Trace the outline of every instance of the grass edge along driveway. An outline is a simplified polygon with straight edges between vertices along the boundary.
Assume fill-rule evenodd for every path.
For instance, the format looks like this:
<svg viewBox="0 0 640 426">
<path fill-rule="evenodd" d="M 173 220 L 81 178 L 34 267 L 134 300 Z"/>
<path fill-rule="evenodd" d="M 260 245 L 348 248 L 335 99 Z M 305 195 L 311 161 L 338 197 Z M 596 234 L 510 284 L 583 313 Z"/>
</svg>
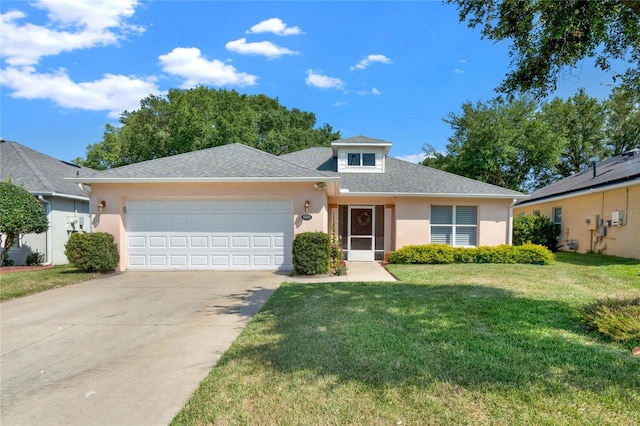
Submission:
<svg viewBox="0 0 640 426">
<path fill-rule="evenodd" d="M 640 261 L 600 257 L 594 258 L 562 253 L 554 265 L 476 265 L 390 266 L 400 283 L 283 284 L 220 360 L 172 424 L 512 424 L 636 425 L 640 420 L 640 358 L 631 357 L 628 345 L 613 343 L 581 328 L 578 318 L 578 307 L 600 297 L 640 296 Z"/>
<path fill-rule="evenodd" d="M 55 288 L 78 283 L 100 275 L 96 273 L 83 272 L 70 265 L 56 265 L 49 269 L 45 269 L 29 271 L 11 272 L 4 272 L 0 274 L 0 302 L 26 296 Z"/>
</svg>

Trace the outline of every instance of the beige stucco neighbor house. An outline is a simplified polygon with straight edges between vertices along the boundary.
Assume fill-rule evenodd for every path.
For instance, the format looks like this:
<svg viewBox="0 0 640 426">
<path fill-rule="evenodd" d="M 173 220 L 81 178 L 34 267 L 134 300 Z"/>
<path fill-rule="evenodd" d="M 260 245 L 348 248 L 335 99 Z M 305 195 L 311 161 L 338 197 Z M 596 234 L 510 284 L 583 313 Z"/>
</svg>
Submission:
<svg viewBox="0 0 640 426">
<path fill-rule="evenodd" d="M 640 150 L 635 149 L 609 159 L 579 173 L 570 176 L 532 193 L 530 198 L 514 206 L 514 215 L 529 214 L 544 215 L 552 219 L 556 226 L 561 249 L 572 250 L 583 253 L 590 251 L 631 258 L 640 258 Z"/>
<path fill-rule="evenodd" d="M 71 180 L 91 186 L 92 223 L 95 230 L 114 234 L 121 256 L 120 269 L 255 269 L 292 270 L 291 246 L 295 234 L 308 231 L 331 233 L 334 226 L 340 237 L 347 259 L 353 261 L 381 260 L 391 251 L 407 245 L 438 242 L 461 246 L 494 245 L 510 243 L 513 204 L 527 195 L 437 170 L 388 157 L 391 142 L 359 136 L 335 141 L 328 148 L 312 148 L 278 157 L 240 144 L 232 144 L 116 168 Z"/>
<path fill-rule="evenodd" d="M 81 191 L 77 184 L 64 180 L 64 178 L 83 175 L 94 170 L 59 160 L 13 141 L 0 140 L 0 180 L 5 181 L 10 178 L 13 184 L 20 185 L 36 197 L 43 207 L 48 218 L 49 228 L 45 233 L 23 235 L 15 246 L 10 249 L 8 257 L 18 265 L 25 265 L 26 257 L 32 252 L 37 251 L 45 255 L 45 264 L 64 264 L 68 263 L 63 247 L 73 232 L 91 232 L 91 218 L 89 212 L 89 195 Z"/>
</svg>

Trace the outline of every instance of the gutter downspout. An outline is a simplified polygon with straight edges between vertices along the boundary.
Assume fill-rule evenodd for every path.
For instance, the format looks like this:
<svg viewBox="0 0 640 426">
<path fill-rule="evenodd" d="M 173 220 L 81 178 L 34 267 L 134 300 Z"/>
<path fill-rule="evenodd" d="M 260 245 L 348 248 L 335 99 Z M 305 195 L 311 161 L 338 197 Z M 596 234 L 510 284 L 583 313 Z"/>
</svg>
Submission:
<svg viewBox="0 0 640 426">
<path fill-rule="evenodd" d="M 93 225 L 91 219 L 91 186 L 89 185 L 86 186 L 82 183 L 77 183 L 78 187 L 82 193 L 86 194 L 89 198 L 88 206 L 88 210 L 87 214 L 89 219 L 87 227 L 87 229 L 84 229 L 83 232 L 92 232 L 93 230 Z"/>
<path fill-rule="evenodd" d="M 507 236 L 507 243 L 508 245 L 512 245 L 513 241 L 513 208 L 515 204 L 516 204 L 518 200 L 517 199 L 513 199 L 509 207 L 508 223 Z"/>
<path fill-rule="evenodd" d="M 51 216 L 50 218 L 51 210 L 51 206 L 50 202 L 46 200 L 39 194 L 38 198 L 41 203 L 45 204 L 45 210 L 47 218 L 49 225 L 46 232 L 46 260 L 44 264 L 48 266 L 52 264 L 52 258 L 51 225 Z"/>
</svg>

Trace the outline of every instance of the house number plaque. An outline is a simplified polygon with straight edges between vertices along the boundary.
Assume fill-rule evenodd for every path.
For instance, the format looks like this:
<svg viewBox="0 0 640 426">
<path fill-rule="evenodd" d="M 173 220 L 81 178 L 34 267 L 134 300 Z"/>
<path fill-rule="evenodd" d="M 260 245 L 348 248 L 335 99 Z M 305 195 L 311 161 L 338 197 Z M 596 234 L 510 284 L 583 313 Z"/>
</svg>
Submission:
<svg viewBox="0 0 640 426">
<path fill-rule="evenodd" d="M 304 220 L 307 221 L 312 219 L 312 215 L 308 214 L 304 214 L 300 217 Z"/>
</svg>

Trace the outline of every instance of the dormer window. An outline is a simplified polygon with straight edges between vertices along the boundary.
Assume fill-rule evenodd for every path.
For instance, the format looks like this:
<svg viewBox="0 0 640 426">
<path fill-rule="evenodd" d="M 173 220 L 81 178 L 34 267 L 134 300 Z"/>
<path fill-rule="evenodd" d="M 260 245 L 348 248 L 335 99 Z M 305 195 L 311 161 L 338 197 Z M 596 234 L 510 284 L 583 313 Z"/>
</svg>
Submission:
<svg viewBox="0 0 640 426">
<path fill-rule="evenodd" d="M 348 166 L 365 166 L 374 167 L 376 164 L 375 153 L 347 153 L 347 162 Z"/>
<path fill-rule="evenodd" d="M 385 160 L 391 146 L 391 142 L 360 136 L 352 138 L 338 140 L 331 143 L 333 155 L 337 160 L 337 173 L 385 173 Z"/>
</svg>

